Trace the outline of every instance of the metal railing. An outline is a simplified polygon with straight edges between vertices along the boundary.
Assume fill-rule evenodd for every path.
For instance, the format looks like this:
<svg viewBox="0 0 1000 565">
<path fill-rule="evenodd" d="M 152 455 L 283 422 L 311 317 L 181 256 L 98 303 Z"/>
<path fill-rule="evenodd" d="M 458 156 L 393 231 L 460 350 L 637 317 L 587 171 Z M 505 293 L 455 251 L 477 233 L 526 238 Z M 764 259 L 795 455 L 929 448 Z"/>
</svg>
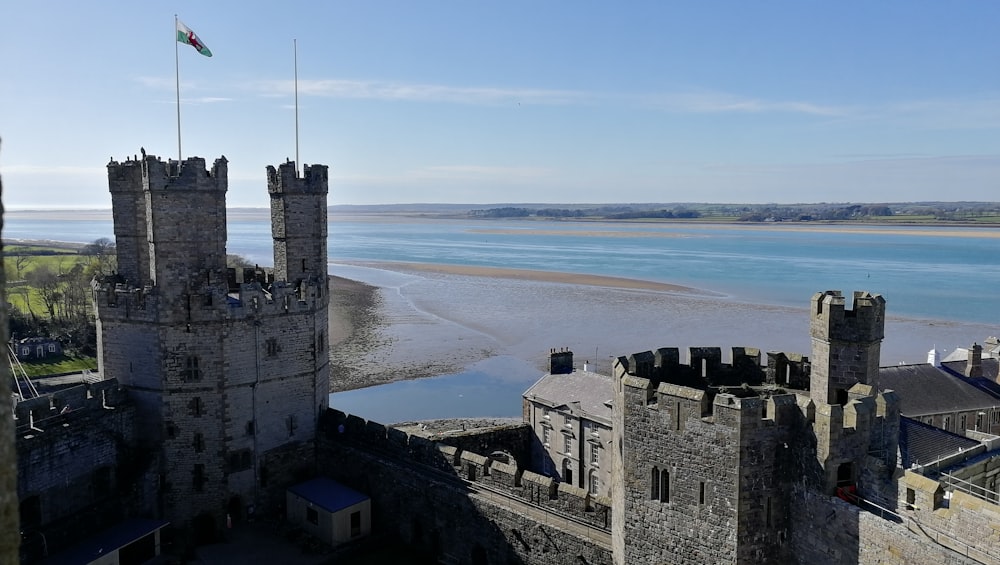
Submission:
<svg viewBox="0 0 1000 565">
<path fill-rule="evenodd" d="M 941 482 L 946 489 L 957 490 L 983 500 L 996 504 L 1000 499 L 1000 494 L 996 491 L 975 484 L 967 480 L 961 479 L 949 473 L 945 472 L 940 474 Z"/>
</svg>

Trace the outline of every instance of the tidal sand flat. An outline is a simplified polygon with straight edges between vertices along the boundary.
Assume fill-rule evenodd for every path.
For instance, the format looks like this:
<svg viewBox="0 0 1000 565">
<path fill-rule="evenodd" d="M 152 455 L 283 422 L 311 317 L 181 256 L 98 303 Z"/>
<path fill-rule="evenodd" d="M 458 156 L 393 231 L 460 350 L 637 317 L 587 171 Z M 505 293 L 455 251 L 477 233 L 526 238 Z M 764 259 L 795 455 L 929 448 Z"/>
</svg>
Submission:
<svg viewBox="0 0 1000 565">
<path fill-rule="evenodd" d="M 730 347 L 738 346 L 810 354 L 808 309 L 810 296 L 801 296 L 801 307 L 751 304 L 683 286 L 559 273 L 445 265 L 367 262 L 331 264 L 331 273 L 375 287 L 360 294 L 371 294 L 366 304 L 352 305 L 346 295 L 337 300 L 339 307 L 355 310 L 355 333 L 332 347 L 334 392 L 395 381 L 454 373 L 494 356 L 508 356 L 523 360 L 542 372 L 547 368 L 549 348 L 568 347 L 575 352 L 577 362 L 589 361 L 598 371 L 608 371 L 612 357 L 662 347 L 718 346 L 727 360 Z M 997 330 L 988 325 L 894 317 L 890 303 L 881 364 L 925 362 L 928 349 L 949 350 L 979 342 Z M 350 289 L 334 280 L 334 296 Z"/>
</svg>

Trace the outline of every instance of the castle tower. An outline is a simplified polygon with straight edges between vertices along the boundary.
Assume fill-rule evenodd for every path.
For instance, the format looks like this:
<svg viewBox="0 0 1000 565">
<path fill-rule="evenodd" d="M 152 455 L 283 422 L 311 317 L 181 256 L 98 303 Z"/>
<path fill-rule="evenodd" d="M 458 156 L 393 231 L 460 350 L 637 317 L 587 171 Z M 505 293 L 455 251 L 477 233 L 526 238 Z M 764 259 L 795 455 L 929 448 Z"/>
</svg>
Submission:
<svg viewBox="0 0 1000 565">
<path fill-rule="evenodd" d="M 268 189 L 271 199 L 272 234 L 274 241 L 274 267 L 277 278 L 296 284 L 304 280 L 325 279 L 327 274 L 327 204 L 328 182 L 327 167 L 322 165 L 304 166 L 303 177 L 298 176 L 296 165 L 292 162 L 286 162 L 276 169 L 270 165 L 267 169 Z"/>
<path fill-rule="evenodd" d="M 881 342 L 884 337 L 885 301 L 881 295 L 860 291 L 854 292 L 851 309 L 845 309 L 845 300 L 840 291 L 828 291 L 815 294 L 811 301 L 810 331 L 812 340 L 812 360 L 810 384 L 810 394 L 816 405 L 831 404 L 845 405 L 848 400 L 847 390 L 859 383 L 878 388 L 878 380 Z"/>
<path fill-rule="evenodd" d="M 227 513 L 237 518 L 251 505 L 263 510 L 273 501 L 269 493 L 310 463 L 318 412 L 326 406 L 329 390 L 326 257 L 326 167 L 314 164 L 303 181 L 292 175 L 281 187 L 310 193 L 311 205 L 323 211 L 304 214 L 298 200 L 289 215 L 272 220 L 272 226 L 287 226 L 293 218 L 295 240 L 322 239 L 322 243 L 296 246 L 295 261 L 309 266 L 308 276 L 288 277 L 286 265 L 272 279 L 231 286 L 226 266 L 226 217 L 227 161 L 221 157 L 208 171 L 202 158 L 165 162 L 145 154 L 141 160 L 108 164 L 120 273 L 95 284 L 99 366 L 105 378 L 118 378 L 137 405 L 137 436 L 153 458 L 144 463 L 152 478 L 146 490 L 158 493 L 150 508 L 180 526 L 197 517 L 201 530 L 208 519 L 221 526 Z"/>
</svg>

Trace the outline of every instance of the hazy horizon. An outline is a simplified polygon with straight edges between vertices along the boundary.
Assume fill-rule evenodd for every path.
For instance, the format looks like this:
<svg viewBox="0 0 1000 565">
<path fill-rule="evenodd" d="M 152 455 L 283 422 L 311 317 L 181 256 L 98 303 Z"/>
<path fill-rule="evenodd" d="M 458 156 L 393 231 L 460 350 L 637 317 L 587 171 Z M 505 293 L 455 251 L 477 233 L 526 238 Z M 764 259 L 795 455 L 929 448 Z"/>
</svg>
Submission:
<svg viewBox="0 0 1000 565">
<path fill-rule="evenodd" d="M 551 202 L 498 202 L 482 203 L 408 202 L 373 204 L 329 204 L 327 209 L 347 209 L 366 208 L 374 210 L 380 209 L 402 211 L 428 211 L 436 209 L 443 210 L 477 209 L 497 207 L 521 207 L 532 208 L 565 207 L 569 209 L 607 207 L 643 207 L 706 206 L 839 206 L 874 204 L 890 206 L 932 206 L 964 204 L 968 205 L 993 204 L 1000 201 L 993 200 L 981 201 L 955 200 L 957 201 L 909 201 L 887 202 L 780 202 L 754 203 L 728 202 L 603 202 L 577 203 Z M 103 212 L 112 213 L 110 204 L 106 206 L 77 206 L 73 207 L 53 206 L 5 206 L 5 213 L 27 213 L 31 212 L 44 213 L 71 212 Z M 251 206 L 227 205 L 226 209 L 231 211 L 246 210 L 270 210 L 268 205 Z"/>
</svg>

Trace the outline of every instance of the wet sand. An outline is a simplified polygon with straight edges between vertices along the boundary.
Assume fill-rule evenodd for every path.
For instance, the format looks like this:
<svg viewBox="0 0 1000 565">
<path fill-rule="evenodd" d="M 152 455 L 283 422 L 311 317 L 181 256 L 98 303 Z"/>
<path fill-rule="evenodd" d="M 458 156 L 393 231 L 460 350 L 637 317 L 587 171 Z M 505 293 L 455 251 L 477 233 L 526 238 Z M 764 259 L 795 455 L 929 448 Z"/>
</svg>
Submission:
<svg viewBox="0 0 1000 565">
<path fill-rule="evenodd" d="M 627 289 L 636 289 L 706 296 L 722 296 L 710 291 L 679 285 L 644 280 L 598 275 L 493 267 L 403 262 L 352 262 L 354 264 L 401 271 L 509 279 Z"/>
<path fill-rule="evenodd" d="M 679 347 L 685 359 L 687 347 L 722 347 L 724 361 L 729 359 L 731 347 L 752 347 L 770 351 L 810 354 L 808 296 L 802 296 L 800 305 L 782 306 L 746 303 L 683 286 L 615 278 L 532 271 L 424 264 L 369 262 L 331 265 L 332 278 L 331 329 L 332 390 L 336 392 L 402 380 L 459 373 L 486 359 L 502 356 L 518 359 L 542 372 L 546 369 L 550 348 L 567 347 L 575 352 L 578 366 L 588 359 L 595 370 L 608 372 L 612 357 L 663 347 Z M 893 317 L 890 302 L 881 364 L 924 363 L 928 350 L 935 346 L 946 353 L 953 347 L 965 347 L 996 333 L 996 328 L 981 324 Z"/>
</svg>

